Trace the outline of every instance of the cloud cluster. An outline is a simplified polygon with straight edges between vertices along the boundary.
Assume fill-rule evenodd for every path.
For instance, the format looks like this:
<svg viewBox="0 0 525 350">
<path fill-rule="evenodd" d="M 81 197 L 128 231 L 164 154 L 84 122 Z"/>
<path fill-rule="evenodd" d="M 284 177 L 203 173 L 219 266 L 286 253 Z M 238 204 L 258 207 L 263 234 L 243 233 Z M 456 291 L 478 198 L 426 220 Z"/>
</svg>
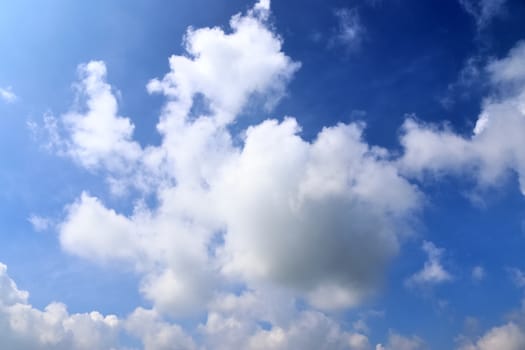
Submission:
<svg viewBox="0 0 525 350">
<path fill-rule="evenodd" d="M 120 323 L 116 316 L 110 315 L 104 316 L 97 312 L 81 314 L 69 314 L 65 305 L 58 303 L 51 303 L 43 310 L 33 308 L 28 302 L 29 293 L 18 289 L 15 283 L 8 275 L 6 266 L 0 263 L 0 336 L 3 348 L 10 349 L 110 349 L 116 342 Z"/>
<path fill-rule="evenodd" d="M 61 117 L 66 127 L 66 152 L 85 167 L 102 166 L 112 177 L 113 183 L 131 181 L 135 187 L 146 187 L 157 196 L 158 205 L 154 207 L 138 204 L 132 215 L 124 215 L 106 207 L 101 200 L 85 192 L 67 210 L 67 216 L 60 226 L 60 242 L 66 251 L 100 263 L 119 260 L 133 265 L 142 277 L 141 291 L 160 311 L 177 315 L 201 310 L 215 294 L 237 283 L 252 288 L 261 284 L 287 289 L 320 309 L 338 309 L 356 305 L 378 289 L 387 263 L 398 253 L 400 240 L 410 233 L 409 221 L 420 206 L 420 195 L 416 188 L 400 176 L 387 150 L 369 146 L 362 138 L 364 124 L 340 124 L 323 129 L 311 143 L 302 139 L 297 121 L 289 116 L 282 121 L 268 120 L 244 130 L 239 143 L 228 127 L 253 98 L 272 102 L 283 96 L 285 84 L 300 66 L 281 52 L 281 39 L 267 25 L 267 3 L 261 1 L 245 15 L 235 15 L 230 22 L 231 33 L 218 28 L 190 29 L 185 38 L 186 55 L 170 57 L 170 73 L 149 82 L 148 91 L 162 93 L 168 99 L 157 127 L 162 136 L 162 144 L 141 149 L 131 138 L 133 127 L 129 120 L 117 115 L 116 99 L 105 79 L 105 66 L 100 61 L 81 66 L 80 92 L 88 97 L 83 113 L 71 112 Z"/>
<path fill-rule="evenodd" d="M 97 312 L 72 314 L 68 313 L 66 306 L 60 303 L 51 303 L 43 310 L 36 309 L 28 303 L 29 293 L 18 289 L 15 283 L 7 274 L 7 267 L 0 263 L 0 335 L 3 347 L 14 350 L 19 349 L 53 350 L 62 349 L 74 350 L 95 349 L 129 349 L 124 344 L 122 336 L 140 340 L 145 350 L 179 349 L 184 350 L 209 349 L 292 349 L 299 348 L 307 350 L 324 349 L 369 350 L 370 346 L 367 337 L 361 334 L 343 331 L 336 321 L 319 312 L 311 311 L 297 311 L 289 302 L 286 295 L 277 295 L 248 292 L 242 295 L 225 294 L 217 297 L 210 305 L 209 313 L 205 322 L 199 325 L 197 331 L 203 342 L 199 347 L 193 338 L 179 325 L 163 321 L 158 312 L 139 307 L 126 317 L 119 320 L 115 315 L 104 316 Z M 274 325 L 270 328 L 264 328 L 259 324 L 259 320 L 267 320 Z M 269 298 L 275 302 L 273 309 L 265 305 Z"/>
<path fill-rule="evenodd" d="M 141 147 L 133 138 L 134 125 L 129 118 L 119 115 L 116 94 L 106 80 L 107 70 L 103 61 L 93 61 L 79 67 L 78 93 L 83 104 L 58 117 L 47 116 L 45 122 L 54 148 L 81 166 L 106 176 L 113 193 L 124 193 L 131 187 L 140 191 L 132 214 L 120 213 L 86 191 L 66 207 L 66 215 L 58 226 L 60 243 L 65 251 L 101 264 L 118 261 L 132 266 L 141 278 L 140 293 L 154 305 L 151 310 L 139 308 L 123 321 L 96 313 L 69 315 L 62 304 L 52 304 L 42 312 L 27 305 L 27 297 L 6 277 L 1 290 L 10 310 L 23 310 L 31 322 L 15 322 L 10 332 L 33 332 L 28 341 L 46 331 L 29 347 L 47 346 L 45 341 L 75 348 L 109 348 L 116 340 L 116 327 L 141 339 L 146 349 L 171 348 L 175 342 L 182 349 L 198 349 L 200 343 L 213 349 L 323 349 L 370 349 L 369 339 L 359 332 L 345 331 L 323 311 L 339 310 L 358 305 L 379 290 L 386 266 L 397 254 L 404 238 L 411 234 L 413 217 L 422 207 L 422 195 L 410 179 L 447 174 L 473 174 L 480 186 L 496 185 L 511 171 L 517 172 L 525 195 L 525 149 L 522 141 L 525 130 L 525 72 L 521 63 L 525 57 L 525 44 L 520 44 L 504 59 L 495 61 L 487 67 L 495 93 L 485 102 L 472 136 L 467 137 L 408 118 L 402 129 L 403 156 L 397 158 L 387 149 L 371 146 L 363 138 L 364 123 L 341 123 L 323 128 L 311 142 L 302 138 L 300 124 L 292 117 L 266 120 L 234 134 L 231 128 L 247 106 L 255 102 L 269 108 L 285 95 L 286 84 L 301 65 L 282 53 L 282 41 L 269 24 L 269 0 L 260 0 L 252 9 L 232 17 L 228 31 L 220 27 L 189 29 L 184 39 L 185 54 L 170 56 L 168 74 L 147 84 L 148 92 L 162 94 L 167 100 L 156 126 L 161 136 L 161 145 Z M 410 284 L 440 283 L 452 277 L 439 263 L 443 251 L 427 241 L 422 245 L 429 258 L 422 270 L 408 280 Z M 203 312 L 207 319 L 197 327 L 198 343 L 178 325 L 164 321 L 164 315 L 179 317 Z M 421 349 L 425 344 L 417 337 L 407 338 L 391 333 L 387 344 L 376 349 Z M 342 39 L 353 39 L 350 25 L 359 25 L 358 17 L 342 13 Z M 85 339 L 82 329 L 96 329 L 102 336 Z M 147 205 L 140 194 L 154 195 L 156 205 Z M 4 318 L 11 326 L 11 316 Z M 305 301 L 305 308 L 296 306 Z"/>
<path fill-rule="evenodd" d="M 463 338 L 460 339 L 460 344 L 457 350 L 489 350 L 496 349 L 517 350 L 525 348 L 525 330 L 514 322 L 510 322 L 506 324 L 492 328 L 476 340 L 474 341 Z"/>
<path fill-rule="evenodd" d="M 425 124 L 412 118 L 405 121 L 402 130 L 401 142 L 404 148 L 404 154 L 399 161 L 401 170 L 409 176 L 421 177 L 426 175 L 439 176 L 452 174 L 461 175 L 473 175 L 479 187 L 498 186 L 512 173 L 517 174 L 522 194 L 525 194 L 525 150 L 522 137 L 525 132 L 525 71 L 523 63 L 525 59 L 525 42 L 520 42 L 512 49 L 507 57 L 492 62 L 487 67 L 494 93 L 484 101 L 483 107 L 471 136 L 459 135 L 448 128 Z"/>
</svg>

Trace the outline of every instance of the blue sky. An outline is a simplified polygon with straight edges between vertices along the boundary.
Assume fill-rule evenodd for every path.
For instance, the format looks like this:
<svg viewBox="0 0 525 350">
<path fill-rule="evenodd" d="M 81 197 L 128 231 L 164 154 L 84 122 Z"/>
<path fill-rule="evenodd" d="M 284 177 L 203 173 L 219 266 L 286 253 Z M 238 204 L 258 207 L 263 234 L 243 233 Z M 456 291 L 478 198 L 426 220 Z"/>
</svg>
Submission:
<svg viewBox="0 0 525 350">
<path fill-rule="evenodd" d="M 339 1 L 129 1 L 124 6 L 108 1 L 73 2 L 54 0 L 41 5 L 26 1 L 0 2 L 0 304 L 0 341 L 5 349 L 363 349 L 388 350 L 441 349 L 476 350 L 525 348 L 525 260 L 525 136 L 525 4 L 518 0 L 389 1 L 385 0 Z"/>
</svg>

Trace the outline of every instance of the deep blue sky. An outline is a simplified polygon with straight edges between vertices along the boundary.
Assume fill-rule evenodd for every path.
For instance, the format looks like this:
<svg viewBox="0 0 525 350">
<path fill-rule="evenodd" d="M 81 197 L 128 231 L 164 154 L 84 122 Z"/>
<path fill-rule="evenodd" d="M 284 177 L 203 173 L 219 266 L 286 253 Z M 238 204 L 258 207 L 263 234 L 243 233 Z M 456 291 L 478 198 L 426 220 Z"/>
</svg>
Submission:
<svg viewBox="0 0 525 350">
<path fill-rule="evenodd" d="M 73 202 L 83 189 L 103 199 L 108 206 L 124 212 L 130 212 L 132 200 L 111 197 L 100 173 L 83 169 L 69 159 L 44 150 L 42 139 L 34 136 L 26 125 L 30 121 L 41 122 L 44 113 L 59 115 L 73 106 L 77 65 L 93 60 L 103 60 L 108 68 L 108 82 L 119 91 L 119 114 L 130 118 L 135 125 L 135 137 L 142 145 L 159 144 L 160 138 L 155 128 L 164 100 L 145 91 L 147 82 L 168 72 L 168 56 L 183 53 L 182 40 L 188 26 L 198 28 L 217 25 L 226 28 L 231 15 L 249 9 L 253 3 L 239 0 L 145 1 L 110 2 L 101 0 L 78 2 L 55 0 L 40 2 L 23 0 L 14 2 L 0 2 L 0 88 L 10 86 L 18 99 L 12 103 L 0 102 L 0 261 L 9 266 L 9 274 L 19 287 L 30 292 L 30 302 L 40 309 L 52 301 L 65 302 L 71 312 L 99 311 L 124 317 L 139 305 L 151 306 L 138 292 L 139 278 L 130 266 L 98 265 L 63 252 L 53 227 L 37 233 L 27 219 L 33 214 L 50 218 L 57 223 L 63 218 L 66 205 Z M 302 137 L 311 141 L 323 127 L 343 122 L 365 121 L 365 141 L 401 154 L 400 129 L 407 114 L 414 114 L 423 122 L 449 123 L 451 129 L 462 135 L 470 135 L 489 89 L 484 73 L 467 83 L 460 83 L 460 73 L 470 58 L 476 57 L 480 71 L 491 60 L 504 57 L 525 35 L 525 1 L 507 0 L 501 13 L 480 29 L 458 1 L 385 0 L 381 1 L 331 1 L 273 0 L 270 26 L 283 39 L 283 52 L 302 65 L 288 85 L 285 96 L 272 111 L 266 110 L 257 105 L 244 110 L 238 122 L 230 128 L 236 132 L 269 118 L 295 117 L 302 126 Z M 465 316 L 477 317 L 482 331 L 504 322 L 504 315 L 521 304 L 522 291 L 513 285 L 508 268 L 525 268 L 525 202 L 519 191 L 515 174 L 510 174 L 501 185 L 483 191 L 483 205 L 469 200 L 469 194 L 475 186 L 473 179 L 446 175 L 440 178 L 410 179 L 425 195 L 424 207 L 414 220 L 415 234 L 403 243 L 400 254 L 389 264 L 381 291 L 358 308 L 341 311 L 337 316 L 343 327 L 351 328 L 357 315 L 371 309 L 384 311 L 384 317 L 369 318 L 371 345 L 384 340 L 390 328 L 405 335 L 417 334 L 433 349 L 453 348 L 455 336 L 463 332 Z M 420 247 L 425 239 L 446 250 L 441 261 L 454 278 L 450 281 L 424 290 L 406 287 L 406 279 L 421 268 L 427 257 Z M 339 28 L 337 10 L 355 9 L 363 29 L 358 45 L 351 46 L 333 39 Z M 474 282 L 470 274 L 474 266 L 483 266 L 486 278 Z"/>
</svg>

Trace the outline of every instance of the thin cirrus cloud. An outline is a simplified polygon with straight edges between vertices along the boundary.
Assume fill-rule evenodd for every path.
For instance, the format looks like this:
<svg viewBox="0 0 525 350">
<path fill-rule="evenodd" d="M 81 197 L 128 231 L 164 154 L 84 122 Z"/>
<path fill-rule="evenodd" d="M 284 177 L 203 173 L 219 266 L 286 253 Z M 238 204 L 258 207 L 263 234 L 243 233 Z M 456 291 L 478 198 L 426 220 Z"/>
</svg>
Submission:
<svg viewBox="0 0 525 350">
<path fill-rule="evenodd" d="M 359 13 L 358 8 L 354 7 L 355 8 L 342 8 L 334 11 L 335 16 L 337 19 L 338 25 L 333 36 L 332 37 L 329 44 L 332 46 L 339 45 L 344 47 L 349 50 L 355 50 L 359 48 L 365 34 L 365 29 L 362 23 Z"/>
<path fill-rule="evenodd" d="M 18 98 L 16 94 L 15 94 L 10 86 L 8 87 L 3 87 L 5 88 L 0 87 L 0 99 L 4 101 L 6 103 L 11 103 L 15 102 Z"/>
<path fill-rule="evenodd" d="M 482 0 L 478 1 L 472 0 L 459 0 L 460 4 L 467 13 L 473 17 L 476 23 L 478 30 L 481 30 L 488 26 L 492 20 L 502 14 L 504 10 L 505 4 L 508 0 Z"/>
</svg>

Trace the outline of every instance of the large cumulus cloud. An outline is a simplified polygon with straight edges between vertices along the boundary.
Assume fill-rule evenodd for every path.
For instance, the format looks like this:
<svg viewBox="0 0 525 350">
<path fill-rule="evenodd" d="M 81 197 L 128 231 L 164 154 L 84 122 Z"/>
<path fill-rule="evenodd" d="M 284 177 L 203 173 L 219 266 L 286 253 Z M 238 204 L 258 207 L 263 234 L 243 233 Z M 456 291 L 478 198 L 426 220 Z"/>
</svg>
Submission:
<svg viewBox="0 0 525 350">
<path fill-rule="evenodd" d="M 170 72 L 161 79 L 154 79 L 148 83 L 149 92 L 163 93 L 167 101 L 157 127 L 162 137 L 162 145 L 140 148 L 131 138 L 132 122 L 118 115 L 112 90 L 104 79 L 105 67 L 100 61 L 84 65 L 80 87 L 89 98 L 83 114 L 69 112 L 64 117 L 68 154 L 88 168 L 98 159 L 114 185 L 133 186 L 155 194 L 158 206 L 137 205 L 132 215 L 125 215 L 105 206 L 101 200 L 86 193 L 68 207 L 67 216 L 60 226 L 60 242 L 67 251 L 97 262 L 120 260 L 133 265 L 142 277 L 141 291 L 159 310 L 175 315 L 202 310 L 213 295 L 238 284 L 251 288 L 263 284 L 288 289 L 320 309 L 334 309 L 354 306 L 378 290 L 386 264 L 398 253 L 400 240 L 410 233 L 409 221 L 420 206 L 420 196 L 416 188 L 400 176 L 388 150 L 370 146 L 362 139 L 364 124 L 339 124 L 324 128 L 312 142 L 301 139 L 299 123 L 291 116 L 280 120 L 268 120 L 244 130 L 240 135 L 232 134 L 229 128 L 247 103 L 255 99 L 272 104 L 283 95 L 285 84 L 300 66 L 283 53 L 281 40 L 268 25 L 269 8 L 267 2 L 260 2 L 245 14 L 232 16 L 229 33 L 219 28 L 190 29 L 185 38 L 186 55 L 170 57 Z M 103 161 L 109 153 L 80 142 L 79 133 L 98 133 L 89 121 L 99 118 L 100 112 L 115 132 L 103 134 L 120 146 L 111 149 L 111 159 L 122 160 L 119 167 Z M 99 108 L 91 86 L 94 81 L 104 96 L 100 103 L 111 107 Z M 71 115 L 75 115 L 75 123 L 70 123 Z"/>
</svg>

